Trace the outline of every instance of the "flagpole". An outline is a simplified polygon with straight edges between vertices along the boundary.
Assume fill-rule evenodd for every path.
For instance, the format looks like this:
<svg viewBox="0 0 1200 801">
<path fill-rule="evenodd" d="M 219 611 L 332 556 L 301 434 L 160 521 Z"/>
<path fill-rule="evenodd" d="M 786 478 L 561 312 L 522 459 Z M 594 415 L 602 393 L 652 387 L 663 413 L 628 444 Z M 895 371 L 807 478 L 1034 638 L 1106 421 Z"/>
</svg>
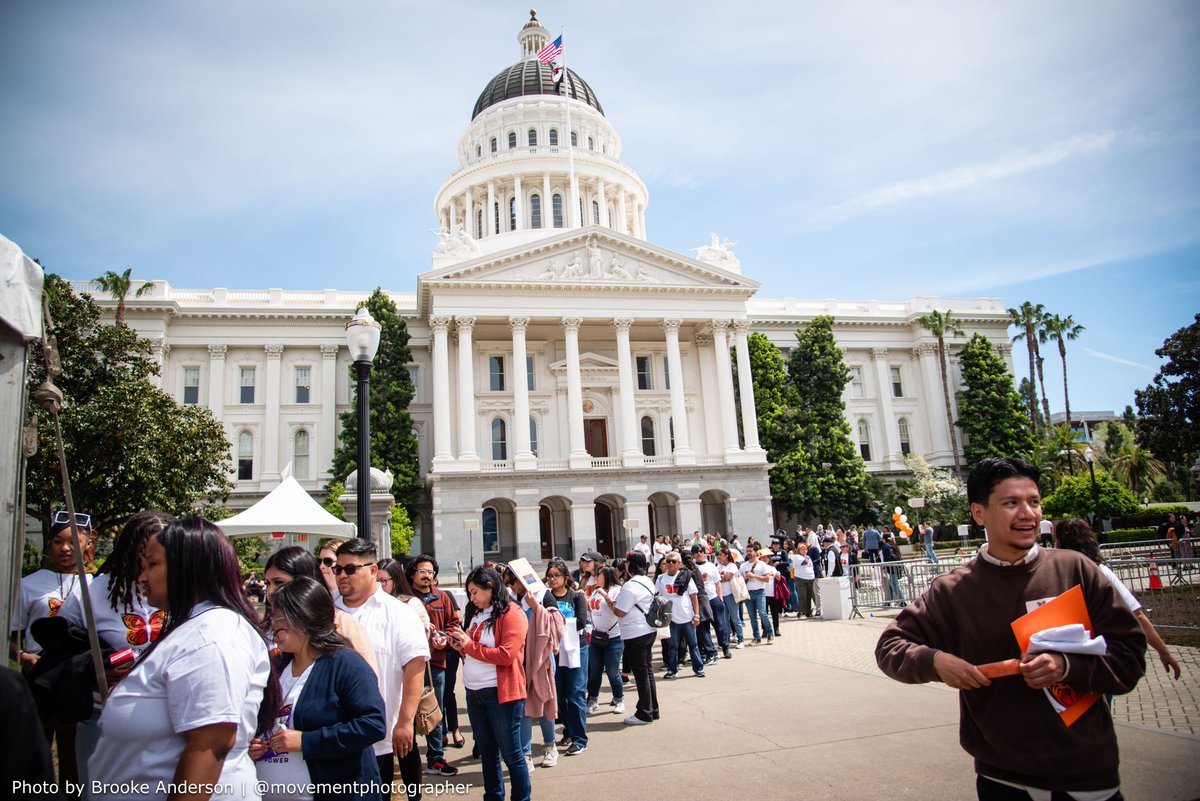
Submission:
<svg viewBox="0 0 1200 801">
<path fill-rule="evenodd" d="M 560 53 L 560 64 L 562 71 L 563 98 L 566 111 L 566 143 L 568 151 L 569 175 L 569 190 L 568 195 L 571 206 L 570 214 L 566 220 L 573 219 L 576 213 L 580 214 L 579 226 L 583 224 L 582 213 L 579 209 L 578 189 L 576 180 L 573 156 L 573 152 L 569 89 L 565 64 L 565 44 Z M 565 43 L 564 28 L 560 27 L 560 37 Z"/>
</svg>

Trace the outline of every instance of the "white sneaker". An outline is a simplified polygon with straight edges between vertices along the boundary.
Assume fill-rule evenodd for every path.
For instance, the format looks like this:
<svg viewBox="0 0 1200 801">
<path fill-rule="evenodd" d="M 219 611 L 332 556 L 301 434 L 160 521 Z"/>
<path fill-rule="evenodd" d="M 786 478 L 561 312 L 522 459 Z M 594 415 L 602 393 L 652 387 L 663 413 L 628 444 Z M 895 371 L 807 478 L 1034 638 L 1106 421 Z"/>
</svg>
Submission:
<svg viewBox="0 0 1200 801">
<path fill-rule="evenodd" d="M 597 700 L 593 700 L 588 703 L 587 709 L 587 713 L 590 714 L 595 713 L 599 711 L 599 705 Z"/>
<path fill-rule="evenodd" d="M 531 775 L 535 770 L 535 766 L 533 761 L 532 754 L 525 754 L 525 759 L 527 766 L 528 771 Z"/>
<path fill-rule="evenodd" d="M 636 715 L 625 718 L 623 722 L 624 725 L 635 726 L 649 725 L 651 721 L 646 721 L 639 718 Z"/>
<path fill-rule="evenodd" d="M 744 649 L 745 645 L 745 643 L 741 641 L 740 641 L 734 646 L 734 649 Z"/>
<path fill-rule="evenodd" d="M 625 710 L 625 705 L 623 701 L 616 702 L 612 711 L 613 714 L 624 714 Z"/>
<path fill-rule="evenodd" d="M 545 747 L 544 755 L 541 763 L 541 767 L 546 768 L 550 768 L 557 765 L 558 757 L 558 752 L 556 746 L 552 745 Z"/>
</svg>

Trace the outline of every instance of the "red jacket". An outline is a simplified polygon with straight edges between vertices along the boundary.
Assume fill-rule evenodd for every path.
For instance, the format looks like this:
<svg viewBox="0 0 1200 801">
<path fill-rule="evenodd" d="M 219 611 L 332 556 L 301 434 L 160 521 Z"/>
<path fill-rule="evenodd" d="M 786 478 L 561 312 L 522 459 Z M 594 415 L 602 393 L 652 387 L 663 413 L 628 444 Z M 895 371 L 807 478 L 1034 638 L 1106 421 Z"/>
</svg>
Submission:
<svg viewBox="0 0 1200 801">
<path fill-rule="evenodd" d="M 484 662 L 496 665 L 498 702 L 505 703 L 526 698 L 526 675 L 524 665 L 525 646 L 528 624 L 526 616 L 517 604 L 510 602 L 505 613 L 495 621 L 494 629 L 497 645 L 491 647 L 472 641 L 463 646 L 463 654 Z"/>
</svg>

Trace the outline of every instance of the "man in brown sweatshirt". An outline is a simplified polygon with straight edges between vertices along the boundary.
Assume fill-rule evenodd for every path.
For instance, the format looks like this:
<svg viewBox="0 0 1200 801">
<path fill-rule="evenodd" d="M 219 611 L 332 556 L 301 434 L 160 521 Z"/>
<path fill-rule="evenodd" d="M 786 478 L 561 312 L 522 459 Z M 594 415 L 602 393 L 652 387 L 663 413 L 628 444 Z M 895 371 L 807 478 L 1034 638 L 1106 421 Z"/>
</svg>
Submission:
<svg viewBox="0 0 1200 801">
<path fill-rule="evenodd" d="M 1072 551 L 1043 549 L 1036 545 L 1042 516 L 1037 467 L 1017 459 L 986 459 L 973 469 L 968 480 L 968 496 L 975 521 L 986 528 L 989 540 L 974 560 L 940 577 L 885 630 L 876 647 L 876 660 L 885 674 L 905 683 L 939 681 L 960 690 L 960 744 L 975 760 L 977 795 L 983 801 L 1015 799 L 1072 798 L 1082 801 L 1120 800 L 1117 739 L 1106 703 L 1094 703 L 1072 726 L 1065 725 L 1042 690 L 1063 681 L 1078 692 L 1128 693 L 1143 674 L 1146 642 L 1136 621 L 1119 600 L 1109 582 L 1089 560 Z M 1108 651 L 1101 656 L 1056 653 L 1022 654 L 1010 626 L 1012 621 L 1077 585 L 1082 589 L 1095 636 L 1104 635 Z M 1019 675 L 988 679 L 977 666 L 1019 657 Z"/>
</svg>

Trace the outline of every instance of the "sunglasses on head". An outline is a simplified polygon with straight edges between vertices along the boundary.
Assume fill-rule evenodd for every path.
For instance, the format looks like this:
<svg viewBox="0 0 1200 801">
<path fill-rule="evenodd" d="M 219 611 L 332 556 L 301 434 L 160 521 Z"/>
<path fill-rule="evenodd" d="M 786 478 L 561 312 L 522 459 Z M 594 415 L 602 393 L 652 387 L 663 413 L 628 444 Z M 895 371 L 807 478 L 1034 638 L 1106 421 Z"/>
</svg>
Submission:
<svg viewBox="0 0 1200 801">
<path fill-rule="evenodd" d="M 57 525 L 64 524 L 69 524 L 71 520 L 70 512 L 67 510 L 59 510 L 54 513 L 53 524 Z M 91 515 L 76 512 L 75 515 L 75 523 L 78 528 L 91 528 Z"/>
<path fill-rule="evenodd" d="M 364 564 L 334 565 L 331 568 L 334 574 L 339 576 L 343 574 L 350 576 L 354 575 L 361 569 L 374 566 L 373 562 Z"/>
</svg>

